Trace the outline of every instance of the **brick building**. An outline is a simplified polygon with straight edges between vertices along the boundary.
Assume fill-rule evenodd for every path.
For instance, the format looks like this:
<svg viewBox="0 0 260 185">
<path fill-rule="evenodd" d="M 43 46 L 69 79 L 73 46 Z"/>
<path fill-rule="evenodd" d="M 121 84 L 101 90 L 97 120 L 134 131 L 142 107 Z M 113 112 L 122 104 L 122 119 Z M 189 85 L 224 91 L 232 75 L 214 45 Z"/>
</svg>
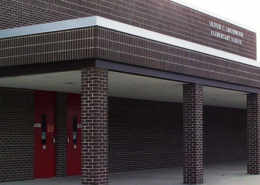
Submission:
<svg viewBox="0 0 260 185">
<path fill-rule="evenodd" d="M 259 174 L 260 170 L 259 148 L 260 106 L 260 65 L 256 60 L 256 34 L 253 30 L 228 20 L 197 9 L 178 0 L 32 0 L 0 0 L 0 44 L 0 170 L 0 182 L 60 176 L 59 177 L 82 174 L 82 184 L 108 184 L 108 174 L 114 172 L 183 166 L 183 180 L 184 184 L 203 183 L 203 164 L 247 160 L 247 174 Z"/>
</svg>

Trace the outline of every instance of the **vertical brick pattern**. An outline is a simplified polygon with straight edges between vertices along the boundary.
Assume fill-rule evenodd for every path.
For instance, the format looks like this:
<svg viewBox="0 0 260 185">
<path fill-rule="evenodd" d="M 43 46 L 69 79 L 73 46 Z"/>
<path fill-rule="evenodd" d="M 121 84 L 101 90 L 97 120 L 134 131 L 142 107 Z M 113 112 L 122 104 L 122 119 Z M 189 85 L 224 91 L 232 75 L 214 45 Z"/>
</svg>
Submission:
<svg viewBox="0 0 260 185">
<path fill-rule="evenodd" d="M 67 94 L 65 93 L 59 93 L 61 92 L 57 93 L 56 112 L 56 159 L 56 176 L 58 177 L 62 177 L 67 176 L 67 129 Z"/>
<path fill-rule="evenodd" d="M 108 160 L 108 123 L 107 125 L 108 120 L 107 116 L 108 112 L 108 73 L 107 69 L 104 69 L 92 67 L 93 68 L 88 68 L 82 69 L 81 84 L 81 90 L 82 100 L 81 104 L 82 116 L 82 184 L 93 185 L 108 185 L 108 170 L 107 172 Z"/>
<path fill-rule="evenodd" d="M 259 174 L 260 172 L 260 144 L 259 140 L 260 134 L 260 94 L 248 94 L 247 97 L 247 136 L 248 146 L 247 167 L 247 173 L 250 174 Z"/>
<path fill-rule="evenodd" d="M 34 121 L 34 95 L 33 91 L 28 90 L 24 90 L 10 89 L 0 88 L 0 182 L 13 181 L 29 179 L 34 179 L 34 129 L 33 125 Z"/>
<path fill-rule="evenodd" d="M 183 179 L 185 184 L 198 184 L 203 183 L 203 86 L 198 84 L 184 84 L 183 87 L 183 136 L 184 142 L 183 149 L 184 153 L 183 166 Z"/>
</svg>

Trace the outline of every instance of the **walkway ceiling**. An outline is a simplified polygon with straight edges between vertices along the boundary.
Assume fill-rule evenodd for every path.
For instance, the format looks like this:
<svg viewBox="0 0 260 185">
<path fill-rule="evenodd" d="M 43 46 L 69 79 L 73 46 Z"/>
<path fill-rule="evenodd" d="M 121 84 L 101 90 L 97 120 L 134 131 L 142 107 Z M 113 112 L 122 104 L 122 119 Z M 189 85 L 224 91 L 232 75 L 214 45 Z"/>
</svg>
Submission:
<svg viewBox="0 0 260 185">
<path fill-rule="evenodd" d="M 179 82 L 172 81 L 152 78 L 141 76 L 127 74 L 109 71 L 109 96 L 140 99 L 160 101 L 171 102 L 182 102 L 182 87 L 183 83 Z M 81 89 L 81 75 L 80 71 L 71 71 L 69 72 L 63 72 L 43 74 L 24 76 L 0 78 L 0 87 L 5 87 L 29 89 L 46 90 L 52 91 L 76 93 L 80 93 Z M 228 90 L 204 86 L 204 105 L 220 106 L 227 107 L 242 108 L 246 108 L 246 93 L 242 92 Z"/>
</svg>

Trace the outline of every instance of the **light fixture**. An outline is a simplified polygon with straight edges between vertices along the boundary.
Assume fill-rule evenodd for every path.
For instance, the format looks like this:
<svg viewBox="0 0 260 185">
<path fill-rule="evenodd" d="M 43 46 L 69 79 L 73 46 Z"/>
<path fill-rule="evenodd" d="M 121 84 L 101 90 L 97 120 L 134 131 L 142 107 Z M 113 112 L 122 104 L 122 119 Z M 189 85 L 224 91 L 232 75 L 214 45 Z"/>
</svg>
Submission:
<svg viewBox="0 0 260 185">
<path fill-rule="evenodd" d="M 70 85 L 76 84 L 77 83 L 70 82 L 67 82 L 63 84 Z"/>
</svg>

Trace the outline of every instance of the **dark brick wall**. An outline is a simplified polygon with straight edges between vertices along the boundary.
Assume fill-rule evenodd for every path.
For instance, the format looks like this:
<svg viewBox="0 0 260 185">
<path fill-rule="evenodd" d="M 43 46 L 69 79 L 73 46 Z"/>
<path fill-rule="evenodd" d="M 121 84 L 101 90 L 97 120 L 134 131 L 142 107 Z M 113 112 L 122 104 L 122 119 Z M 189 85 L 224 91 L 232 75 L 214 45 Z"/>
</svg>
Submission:
<svg viewBox="0 0 260 185">
<path fill-rule="evenodd" d="M 115 172 L 137 170 L 172 167 L 177 166 L 182 166 L 182 146 L 183 142 L 182 135 L 183 126 L 182 119 L 182 104 L 173 103 L 138 100 L 109 97 L 109 112 L 108 116 L 109 124 L 108 130 L 109 134 L 108 144 L 109 148 L 109 172 Z M 246 143 L 246 110 L 242 109 L 235 109 L 220 107 L 204 106 L 203 112 L 204 142 L 204 163 L 208 164 L 213 163 L 218 163 L 234 161 L 245 161 L 247 156 Z"/>
<path fill-rule="evenodd" d="M 219 107 L 211 107 L 205 106 L 203 111 L 204 115 L 203 125 L 204 129 L 204 162 L 208 164 L 209 163 L 218 163 L 236 161 L 245 161 L 247 157 L 247 134 L 246 130 L 247 126 L 247 111 L 244 109 L 234 109 Z"/>
<path fill-rule="evenodd" d="M 169 0 L 112 0 L 114 1 L 108 0 L 74 0 L 70 1 L 52 0 L 2 0 L 0 5 L 1 9 L 0 18 L 1 25 L 0 29 L 23 26 L 69 19 L 96 15 L 146 29 L 175 37 L 211 47 L 254 59 L 256 59 L 256 34 L 247 30 L 194 10 L 180 5 Z M 239 37 L 229 34 L 220 30 L 212 29 L 209 25 L 209 21 L 212 21 L 239 31 L 244 32 L 243 45 L 236 44 L 229 41 L 223 40 L 210 35 L 211 30 L 217 31 L 234 37 L 240 39 Z"/>
<path fill-rule="evenodd" d="M 0 88 L 0 182 L 19 180 L 30 179 L 34 179 L 34 113 L 34 95 L 33 91 L 28 90 L 24 90 L 10 89 Z"/>
<path fill-rule="evenodd" d="M 109 147 L 109 172 L 116 172 L 134 170 L 139 170 L 153 168 L 163 167 L 182 166 L 182 112 L 180 104 L 167 103 L 151 101 L 147 101 L 128 99 L 114 98 L 110 97 L 109 100 L 109 112 L 108 117 L 109 125 L 108 129 L 109 135 L 108 143 Z"/>
<path fill-rule="evenodd" d="M 39 24 L 48 22 L 52 22 L 70 19 L 72 18 L 76 18 L 75 16 L 69 15 L 69 10 L 67 13 L 63 12 L 59 9 L 53 10 L 56 8 L 47 2 L 49 1 L 34 1 L 12 0 L 1 0 L 0 3 L 1 10 L 0 15 L 0 23 L 1 21 L 0 29 L 4 29 L 8 28 L 24 26 L 29 25 Z M 61 9 L 65 10 L 65 7 L 61 7 Z"/>
<path fill-rule="evenodd" d="M 62 93 L 58 92 L 57 94 L 56 111 L 56 176 L 61 177 L 67 176 L 67 93 Z"/>
<path fill-rule="evenodd" d="M 97 68 L 93 67 L 94 68 L 86 68 L 82 69 L 81 74 L 81 102 L 82 138 L 82 184 L 91 185 L 89 184 L 102 185 L 108 185 L 108 130 L 108 69 Z"/>
</svg>

